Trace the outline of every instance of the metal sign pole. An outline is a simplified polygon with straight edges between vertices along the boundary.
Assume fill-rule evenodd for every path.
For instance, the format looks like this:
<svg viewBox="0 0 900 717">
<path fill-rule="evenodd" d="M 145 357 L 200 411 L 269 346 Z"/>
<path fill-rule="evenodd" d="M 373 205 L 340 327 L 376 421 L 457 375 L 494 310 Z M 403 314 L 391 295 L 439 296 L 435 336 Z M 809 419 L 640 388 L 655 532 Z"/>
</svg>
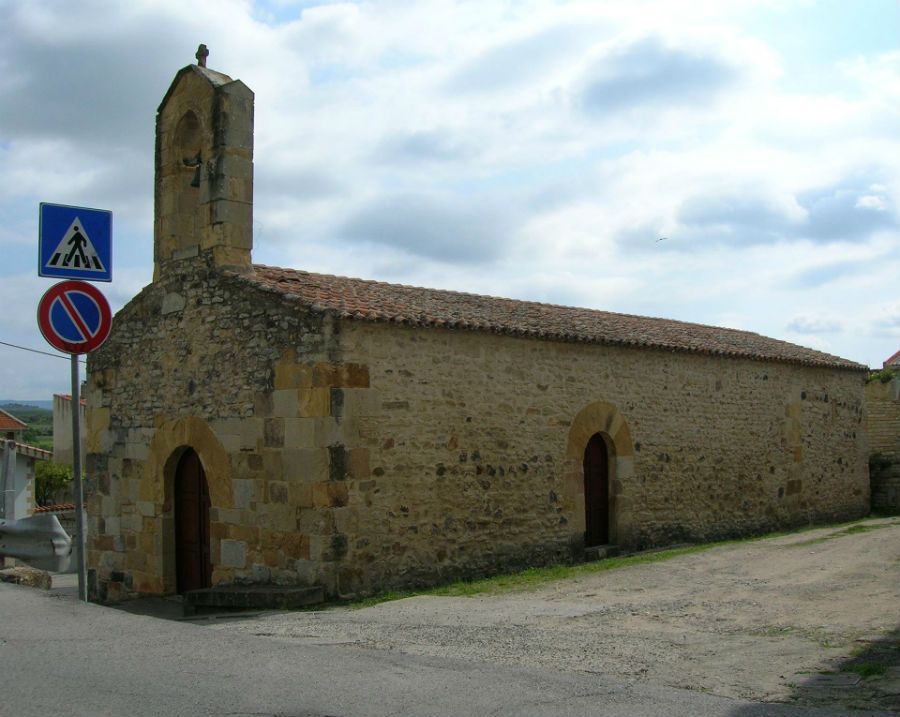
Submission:
<svg viewBox="0 0 900 717">
<path fill-rule="evenodd" d="M 84 513 L 84 506 L 81 461 L 80 416 L 80 385 L 78 359 L 78 354 L 72 353 L 71 358 L 71 368 L 72 430 L 73 458 L 73 482 L 76 517 L 76 532 L 74 549 L 77 562 L 78 588 L 79 599 L 87 602 L 86 557 L 86 523 Z"/>
<path fill-rule="evenodd" d="M 87 523 L 85 514 L 81 464 L 81 450 L 79 378 L 78 355 L 89 353 L 103 344 L 109 334 L 111 326 L 111 312 L 108 302 L 100 291 L 84 281 L 112 282 L 112 211 L 40 202 L 39 209 L 38 276 L 69 279 L 57 284 L 44 294 L 38 306 L 38 324 L 42 334 L 53 347 L 62 352 L 71 354 L 72 400 L 73 481 L 76 516 L 75 554 L 80 600 L 87 601 L 86 550 Z"/>
</svg>

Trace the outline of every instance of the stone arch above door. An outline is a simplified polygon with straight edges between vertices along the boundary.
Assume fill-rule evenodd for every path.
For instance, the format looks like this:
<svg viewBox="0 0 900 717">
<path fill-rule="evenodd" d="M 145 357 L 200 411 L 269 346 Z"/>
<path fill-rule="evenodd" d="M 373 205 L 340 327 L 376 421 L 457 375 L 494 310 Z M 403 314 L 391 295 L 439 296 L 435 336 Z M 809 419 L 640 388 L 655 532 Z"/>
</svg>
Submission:
<svg viewBox="0 0 900 717">
<path fill-rule="evenodd" d="M 617 457 L 633 457 L 634 450 L 629 428 L 624 418 L 617 408 L 612 404 L 601 401 L 597 401 L 586 406 L 576 415 L 570 427 L 567 445 L 567 458 L 581 460 L 585 448 L 591 437 L 596 433 L 603 433 L 607 435 L 612 443 L 612 447 Z"/>
<path fill-rule="evenodd" d="M 633 473 L 634 447 L 629 427 L 623 415 L 613 404 L 597 401 L 582 408 L 572 421 L 567 439 L 566 456 L 566 489 L 572 506 L 573 528 L 583 533 L 585 526 L 584 472 L 583 463 L 586 448 L 592 436 L 599 434 L 604 437 L 610 452 L 610 498 L 613 517 L 610 523 L 610 542 L 624 544 L 628 542 L 630 514 L 626 491 L 622 487 L 628 483 Z"/>
<path fill-rule="evenodd" d="M 207 483 L 211 509 L 232 508 L 234 503 L 229 456 L 213 431 L 205 421 L 195 416 L 159 421 L 151 441 L 140 488 L 141 501 L 151 500 L 156 504 L 155 533 L 155 547 L 160 556 L 159 576 L 164 594 L 174 593 L 177 589 L 174 511 L 174 484 L 179 461 L 188 449 L 192 449 L 200 459 Z M 212 555 L 216 554 L 218 543 L 213 534 L 210 548 Z M 215 561 L 213 561 L 213 582 L 215 582 Z"/>
<path fill-rule="evenodd" d="M 196 417 L 184 417 L 165 421 L 158 425 L 151 441 L 142 490 L 153 496 L 154 501 L 167 511 L 171 509 L 172 492 L 175 472 L 179 459 L 186 448 L 191 448 L 198 454 L 206 474 L 212 506 L 216 508 L 233 508 L 233 492 L 229 456 L 215 434 L 205 421 Z"/>
</svg>

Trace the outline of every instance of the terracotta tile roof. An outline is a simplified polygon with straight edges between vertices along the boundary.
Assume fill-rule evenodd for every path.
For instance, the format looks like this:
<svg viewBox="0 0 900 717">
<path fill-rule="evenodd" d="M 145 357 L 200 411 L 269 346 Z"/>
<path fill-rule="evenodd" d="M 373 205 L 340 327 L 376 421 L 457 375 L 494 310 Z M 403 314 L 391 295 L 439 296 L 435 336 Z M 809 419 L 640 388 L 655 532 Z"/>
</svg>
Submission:
<svg viewBox="0 0 900 717">
<path fill-rule="evenodd" d="M 899 350 L 883 362 L 883 368 L 888 368 L 898 366 L 900 366 L 900 350 Z"/>
<path fill-rule="evenodd" d="M 3 410 L 4 409 L 0 409 L 0 431 L 6 432 L 13 431 L 21 431 L 27 429 L 27 424 Z"/>
<path fill-rule="evenodd" d="M 259 287 L 297 298 L 314 310 L 332 312 L 341 318 L 385 322 L 416 326 L 471 330 L 555 340 L 633 346 L 748 358 L 863 371 L 865 366 L 831 355 L 750 332 L 663 319 L 431 289 L 322 274 L 255 264 L 252 273 L 234 275 Z"/>
<path fill-rule="evenodd" d="M 63 394 L 53 393 L 54 397 L 62 400 L 71 402 L 72 398 L 71 394 Z M 86 406 L 86 399 L 80 398 L 79 402 L 81 406 Z"/>
<path fill-rule="evenodd" d="M 58 504 L 47 506 L 36 506 L 33 513 L 68 512 L 75 511 L 75 505 L 72 503 L 65 503 L 63 504 Z"/>
</svg>

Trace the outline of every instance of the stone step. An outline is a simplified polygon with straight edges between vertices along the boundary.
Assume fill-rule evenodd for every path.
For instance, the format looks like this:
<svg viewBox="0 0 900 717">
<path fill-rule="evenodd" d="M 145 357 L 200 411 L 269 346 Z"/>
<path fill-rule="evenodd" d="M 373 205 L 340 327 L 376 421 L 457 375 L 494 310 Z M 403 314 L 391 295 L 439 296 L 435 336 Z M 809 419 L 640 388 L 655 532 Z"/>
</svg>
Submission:
<svg viewBox="0 0 900 717">
<path fill-rule="evenodd" d="M 587 562 L 595 561 L 617 556 L 621 553 L 619 546 L 606 544 L 608 545 L 603 545 L 587 547 L 584 550 L 584 560 Z"/>
<path fill-rule="evenodd" d="M 306 587 L 265 585 L 229 585 L 189 591 L 184 594 L 184 615 L 191 615 L 220 611 L 282 609 L 293 609 L 323 603 L 325 599 L 323 587 L 319 586 Z"/>
</svg>

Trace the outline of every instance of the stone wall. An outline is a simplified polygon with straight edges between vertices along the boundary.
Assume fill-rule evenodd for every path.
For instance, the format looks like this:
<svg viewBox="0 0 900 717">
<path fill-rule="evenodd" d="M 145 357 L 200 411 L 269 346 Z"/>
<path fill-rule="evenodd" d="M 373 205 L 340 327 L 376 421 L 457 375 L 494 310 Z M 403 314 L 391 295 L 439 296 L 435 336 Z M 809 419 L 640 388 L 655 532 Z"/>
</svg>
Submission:
<svg viewBox="0 0 900 717">
<path fill-rule="evenodd" d="M 298 309 L 295 302 L 254 290 L 209 268 L 213 257 L 203 254 L 194 261 L 185 260 L 169 271 L 166 280 L 149 285 L 116 316 L 110 340 L 90 356 L 86 394 L 88 405 L 87 456 L 90 564 L 96 598 L 110 601 L 137 592 L 155 594 L 175 592 L 173 490 L 176 463 L 187 446 L 196 450 L 205 469 L 211 496 L 211 534 L 214 583 L 240 579 L 298 581 L 296 562 L 309 556 L 310 536 L 298 522 L 298 507 L 311 505 L 315 481 L 327 475 L 328 445 L 340 439 L 341 431 L 316 402 L 317 392 L 297 393 L 295 400 L 275 390 L 280 381 L 277 364 L 289 345 L 291 357 L 312 365 L 327 364 L 329 325 L 323 318 Z M 290 419 L 285 414 L 317 416 L 308 423 Z"/>
<path fill-rule="evenodd" d="M 875 380 L 866 385 L 865 396 L 867 407 L 867 427 L 869 436 L 871 492 L 872 509 L 894 511 L 900 510 L 900 375 L 885 383 Z"/>
<path fill-rule="evenodd" d="M 202 255 L 147 288 L 116 316 L 112 338 L 90 358 L 88 389 L 89 559 L 94 597 L 110 601 L 137 593 L 172 593 L 175 589 L 172 489 L 177 458 L 190 445 L 201 457 L 210 488 L 213 583 L 248 581 L 323 585 L 329 595 L 348 595 L 485 574 L 505 568 L 580 558 L 584 535 L 583 452 L 590 436 L 600 431 L 612 449 L 612 541 L 632 548 L 755 533 L 798 524 L 865 515 L 869 504 L 862 398 L 863 374 L 755 361 L 608 346 L 558 343 L 480 333 L 335 320 L 211 268 L 211 259 Z"/>
<path fill-rule="evenodd" d="M 556 343 L 449 330 L 400 328 L 361 322 L 346 324 L 342 334 L 344 360 L 369 364 L 372 415 L 360 417 L 360 448 L 366 450 L 372 477 L 349 485 L 349 498 L 336 527 L 348 537 L 341 587 L 350 591 L 489 572 L 497 567 L 541 563 L 578 554 L 585 529 L 581 457 L 592 433 L 610 433 L 614 449 L 612 542 L 631 548 L 742 535 L 820 521 L 859 517 L 869 512 L 865 440 L 862 423 L 862 374 L 755 361 L 606 346 Z"/>
</svg>

